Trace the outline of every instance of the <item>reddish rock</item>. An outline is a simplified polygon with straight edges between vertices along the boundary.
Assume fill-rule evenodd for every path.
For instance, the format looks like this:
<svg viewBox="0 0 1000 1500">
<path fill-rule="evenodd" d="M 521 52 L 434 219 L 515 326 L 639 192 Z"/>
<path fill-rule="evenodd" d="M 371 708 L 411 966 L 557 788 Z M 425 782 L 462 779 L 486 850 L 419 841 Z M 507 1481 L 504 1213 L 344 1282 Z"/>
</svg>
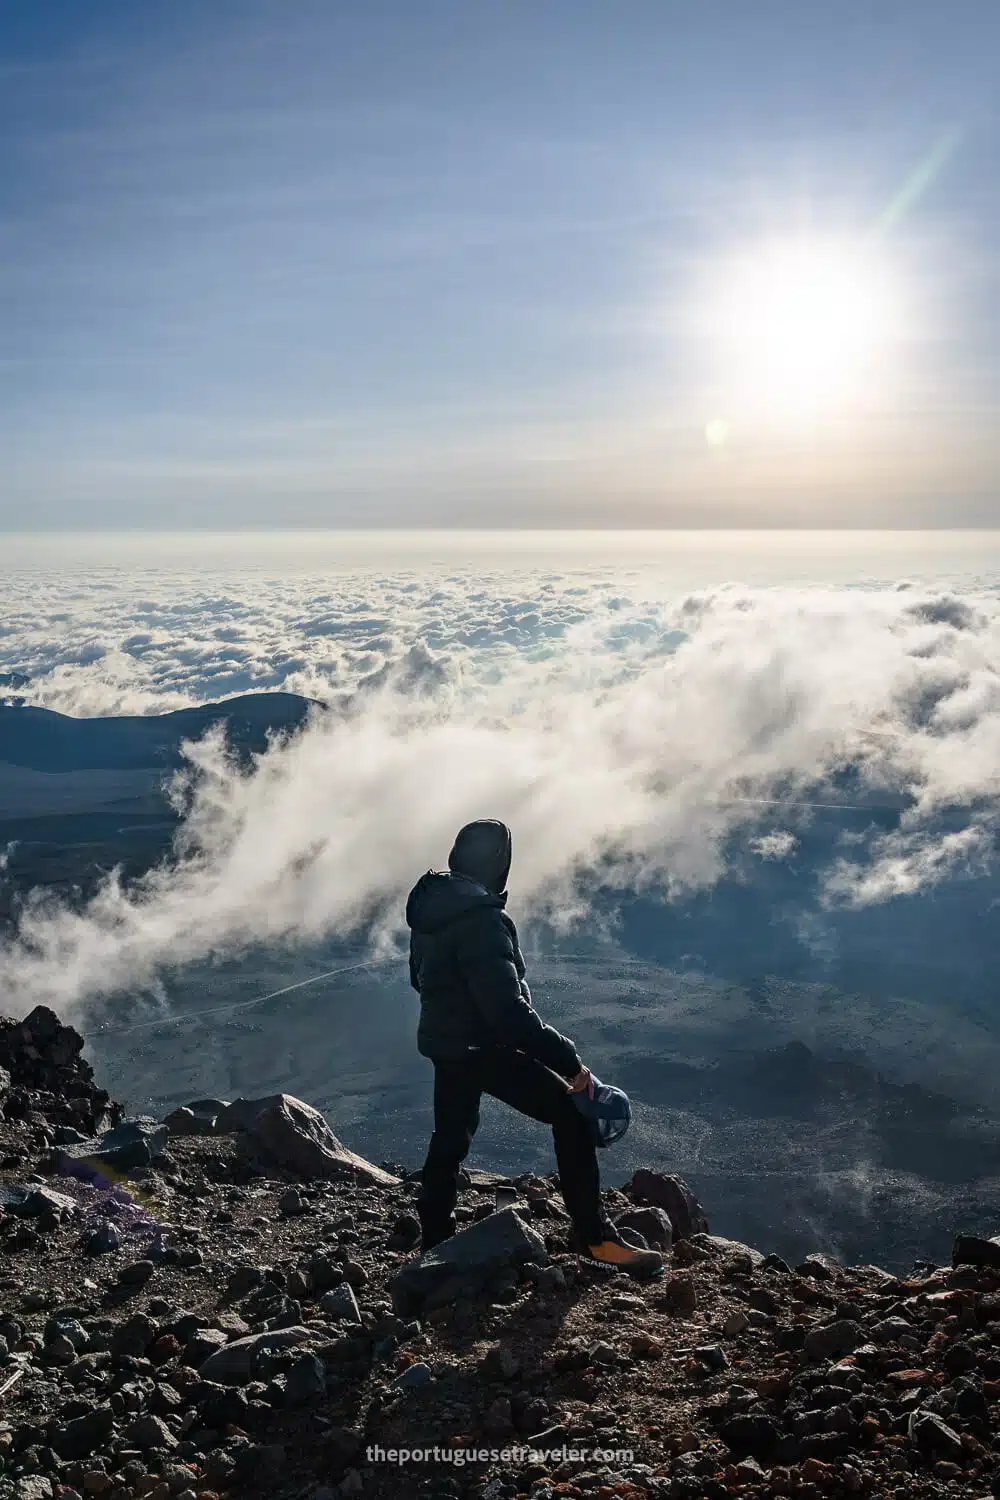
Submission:
<svg viewBox="0 0 1000 1500">
<path fill-rule="evenodd" d="M 668 1278 L 664 1288 L 663 1302 L 668 1311 L 678 1315 L 690 1315 L 696 1311 L 698 1304 L 697 1290 L 693 1277 L 682 1274 L 674 1274 Z"/>
<path fill-rule="evenodd" d="M 708 1231 L 708 1221 L 694 1193 L 681 1178 L 641 1168 L 634 1173 L 629 1187 L 636 1202 L 658 1207 L 664 1209 L 670 1219 L 674 1241 L 689 1239 L 696 1233 Z"/>
<path fill-rule="evenodd" d="M 929 1372 L 918 1369 L 907 1369 L 890 1373 L 886 1376 L 887 1382 L 902 1388 L 911 1388 L 925 1384 L 933 1379 Z"/>
</svg>

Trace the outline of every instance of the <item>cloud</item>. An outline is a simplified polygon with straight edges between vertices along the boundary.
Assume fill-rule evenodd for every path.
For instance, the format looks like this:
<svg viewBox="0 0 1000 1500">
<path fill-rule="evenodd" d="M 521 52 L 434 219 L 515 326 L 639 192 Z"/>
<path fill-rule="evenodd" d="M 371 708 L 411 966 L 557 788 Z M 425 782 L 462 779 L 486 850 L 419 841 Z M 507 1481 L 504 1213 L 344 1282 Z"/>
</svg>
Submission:
<svg viewBox="0 0 1000 1500">
<path fill-rule="evenodd" d="M 519 653 L 544 650 L 611 592 L 607 586 L 590 584 L 577 592 L 560 581 L 523 571 L 502 586 L 443 570 L 414 577 L 371 570 L 329 578 L 263 578 L 208 571 L 158 574 L 95 569 L 86 582 L 64 574 L 15 573 L 4 582 L 5 623 L 0 629 L 0 671 L 27 671 L 32 681 L 22 693 L 29 702 L 76 715 L 153 713 L 244 692 L 283 689 L 326 700 L 405 659 L 416 642 L 433 651 L 462 652 L 474 676 L 480 667 L 491 676 Z"/>
<path fill-rule="evenodd" d="M 330 580 L 227 582 L 224 592 L 203 580 L 105 595 L 83 586 L 72 600 L 54 579 L 18 603 L 21 651 L 5 643 L 6 664 L 32 672 L 34 700 L 58 707 L 165 707 L 222 695 L 234 683 L 307 692 L 333 705 L 293 741 L 276 744 L 247 775 L 230 764 L 213 736 L 189 749 L 189 772 L 175 789 L 186 813 L 172 858 L 129 889 L 113 876 L 83 912 L 35 902 L 3 956 L 0 1002 L 21 1008 L 41 998 L 66 1006 L 118 990 L 151 987 L 169 967 L 263 943 L 292 943 L 334 934 L 385 944 L 399 935 L 401 897 L 421 870 L 443 862 L 454 829 L 470 816 L 500 816 L 515 828 L 514 896 L 520 911 L 567 927 L 587 912 L 595 890 L 621 888 L 675 900 L 710 888 L 728 872 L 732 835 L 744 832 L 761 862 L 778 863 L 796 847 L 789 807 L 814 801 L 894 802 L 905 811 L 898 829 L 841 842 L 819 880 L 820 905 L 856 907 L 901 897 L 991 865 L 993 820 L 1000 801 L 1000 612 L 994 600 L 907 589 L 725 587 L 689 592 L 622 591 L 622 578 L 442 572 L 432 576 L 376 573 Z M 311 620 L 336 623 L 336 633 L 309 634 Z M 46 627 L 45 611 L 58 601 L 63 619 Z"/>
<path fill-rule="evenodd" d="M 862 906 L 885 902 L 897 897 L 914 895 L 959 874 L 986 875 L 994 864 L 996 813 L 991 811 L 988 822 L 974 821 L 968 827 L 952 832 L 922 828 L 911 817 L 902 831 L 876 839 L 869 851 L 869 862 L 861 868 L 856 862 L 836 861 L 826 881 L 825 896 L 828 904 L 843 900 L 852 905 Z"/>
<path fill-rule="evenodd" d="M 795 836 L 786 830 L 779 830 L 751 839 L 749 848 L 763 860 L 785 860 L 797 849 L 798 841 Z"/>
</svg>

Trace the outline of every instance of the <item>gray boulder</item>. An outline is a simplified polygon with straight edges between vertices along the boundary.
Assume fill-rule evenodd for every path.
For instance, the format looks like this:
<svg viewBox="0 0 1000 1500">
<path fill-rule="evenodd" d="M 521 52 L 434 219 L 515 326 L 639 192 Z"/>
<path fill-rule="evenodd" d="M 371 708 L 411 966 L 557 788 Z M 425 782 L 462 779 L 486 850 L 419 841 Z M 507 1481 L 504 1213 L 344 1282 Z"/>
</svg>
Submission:
<svg viewBox="0 0 1000 1500">
<path fill-rule="evenodd" d="M 325 1369 L 319 1358 L 310 1352 L 304 1352 L 288 1372 L 285 1390 L 285 1404 L 292 1408 L 306 1405 L 323 1397 L 326 1389 Z"/>
<path fill-rule="evenodd" d="M 175 1334 L 185 1345 L 185 1360 L 189 1365 L 200 1367 L 213 1354 L 228 1347 L 229 1337 L 225 1331 L 210 1327 L 199 1327 L 190 1332 L 186 1320 L 182 1320 L 181 1326 L 174 1329 Z"/>
<path fill-rule="evenodd" d="M 878 1343 L 884 1345 L 896 1343 L 899 1339 L 912 1335 L 914 1331 L 913 1326 L 904 1318 L 900 1316 L 889 1316 L 870 1327 L 870 1337 Z"/>
<path fill-rule="evenodd" d="M 460 1172 L 460 1188 L 493 1189 L 503 1186 L 514 1186 L 511 1178 L 498 1173 L 489 1171 L 463 1168 Z M 419 1177 L 420 1173 L 414 1174 Z"/>
<path fill-rule="evenodd" d="M 386 1242 L 386 1249 L 408 1251 L 414 1248 L 419 1242 L 421 1235 L 421 1228 L 419 1219 L 411 1213 L 403 1213 L 396 1218 L 391 1232 Z"/>
<path fill-rule="evenodd" d="M 122 1123 L 98 1137 L 57 1147 L 56 1162 L 58 1169 L 68 1175 L 84 1176 L 107 1175 L 109 1169 L 113 1172 L 126 1172 L 135 1168 L 149 1166 L 166 1148 L 169 1133 L 166 1126 L 150 1119 L 138 1118 Z"/>
<path fill-rule="evenodd" d="M 258 1360 L 264 1354 L 310 1342 L 315 1336 L 315 1331 L 302 1326 L 294 1326 L 284 1329 L 267 1331 L 236 1340 L 213 1353 L 202 1364 L 199 1372 L 202 1379 L 225 1385 L 243 1385 L 249 1383 L 255 1373 Z"/>
<path fill-rule="evenodd" d="M 816 1280 L 832 1280 L 842 1273 L 843 1268 L 837 1260 L 830 1256 L 820 1252 L 813 1252 L 795 1267 L 796 1274 L 805 1277 L 810 1277 Z"/>
<path fill-rule="evenodd" d="M 657 1206 L 650 1206 L 632 1210 L 616 1217 L 616 1224 L 619 1229 L 632 1229 L 640 1235 L 647 1246 L 666 1252 L 671 1248 L 673 1236 L 672 1223 L 665 1209 Z"/>
<path fill-rule="evenodd" d="M 237 1099 L 220 1113 L 214 1126 L 216 1134 L 245 1133 L 269 1160 L 304 1179 L 329 1179 L 349 1175 L 368 1183 L 384 1186 L 398 1186 L 398 1179 L 346 1148 L 331 1129 L 321 1113 L 302 1101 L 286 1093 L 258 1099 Z"/>
<path fill-rule="evenodd" d="M 88 1237 L 85 1244 L 86 1253 L 93 1255 L 112 1253 L 120 1248 L 121 1242 L 121 1237 L 117 1228 L 111 1220 L 103 1219 Z"/>
<path fill-rule="evenodd" d="M 693 1244 L 714 1253 L 726 1256 L 741 1256 L 749 1259 L 754 1270 L 762 1269 L 766 1257 L 762 1252 L 741 1242 L 706 1233 L 698 1233 L 690 1237 Z"/>
<path fill-rule="evenodd" d="M 156 1269 L 155 1263 L 151 1260 L 143 1259 L 129 1263 L 118 1271 L 118 1282 L 122 1285 L 128 1287 L 139 1287 L 145 1285 L 155 1273 Z"/>
<path fill-rule="evenodd" d="M 198 1117 L 215 1119 L 229 1106 L 231 1101 L 213 1097 L 188 1101 L 186 1106 Z"/>
<path fill-rule="evenodd" d="M 719 1434 L 732 1451 L 734 1457 L 752 1456 L 766 1461 L 779 1440 L 779 1430 L 773 1418 L 765 1413 L 748 1413 L 737 1414 L 722 1425 Z"/>
<path fill-rule="evenodd" d="M 144 1356 L 147 1350 L 158 1336 L 159 1330 L 155 1321 L 147 1313 L 137 1312 L 116 1328 L 111 1338 L 110 1351 L 114 1358 L 139 1358 Z"/>
<path fill-rule="evenodd" d="M 129 1427 L 126 1434 L 127 1441 L 144 1450 L 150 1449 L 170 1451 L 178 1447 L 178 1440 L 160 1417 L 147 1413 L 138 1417 Z"/>
<path fill-rule="evenodd" d="M 165 1116 L 163 1122 L 171 1136 L 191 1136 L 205 1133 L 204 1128 L 189 1108 L 181 1106 L 175 1109 Z"/>
<path fill-rule="evenodd" d="M 960 1435 L 936 1414 L 926 1409 L 918 1409 L 911 1414 L 908 1424 L 908 1436 L 915 1446 L 960 1464 L 966 1456 Z"/>
<path fill-rule="evenodd" d="M 174 1110 L 165 1117 L 164 1123 L 172 1135 L 181 1136 L 213 1134 L 217 1118 L 229 1107 L 230 1101 L 210 1098 L 192 1101 Z"/>
<path fill-rule="evenodd" d="M 344 1282 L 324 1293 L 320 1299 L 319 1305 L 322 1311 L 333 1318 L 352 1324 L 361 1324 L 361 1317 L 357 1301 L 353 1290 L 348 1283 Z"/>
<path fill-rule="evenodd" d="M 54 1493 L 51 1479 L 42 1475 L 32 1475 L 23 1477 L 16 1481 L 16 1487 L 13 1493 L 15 1500 L 51 1500 Z"/>
<path fill-rule="evenodd" d="M 0 1205 L 6 1207 L 9 1212 L 24 1218 L 37 1217 L 50 1211 L 60 1214 L 74 1209 L 77 1205 L 73 1198 L 44 1186 L 24 1185 L 0 1190 Z"/>
<path fill-rule="evenodd" d="M 842 1319 L 828 1324 L 812 1328 L 806 1333 L 804 1346 L 806 1354 L 810 1359 L 817 1360 L 835 1358 L 850 1353 L 864 1343 L 865 1333 L 859 1324 L 852 1320 Z"/>
<path fill-rule="evenodd" d="M 508 1208 L 481 1219 L 403 1267 L 392 1280 L 391 1291 L 394 1310 L 401 1317 L 411 1318 L 427 1304 L 431 1306 L 480 1292 L 490 1277 L 501 1271 L 519 1267 L 527 1263 L 543 1264 L 549 1260 L 544 1240 L 537 1232 L 525 1224 L 514 1209 Z"/>
<path fill-rule="evenodd" d="M 51 1438 L 51 1446 L 59 1457 L 68 1461 L 77 1460 L 87 1457 L 106 1442 L 114 1432 L 115 1418 L 111 1406 L 101 1405 L 82 1416 L 70 1420 L 56 1428 Z"/>
</svg>

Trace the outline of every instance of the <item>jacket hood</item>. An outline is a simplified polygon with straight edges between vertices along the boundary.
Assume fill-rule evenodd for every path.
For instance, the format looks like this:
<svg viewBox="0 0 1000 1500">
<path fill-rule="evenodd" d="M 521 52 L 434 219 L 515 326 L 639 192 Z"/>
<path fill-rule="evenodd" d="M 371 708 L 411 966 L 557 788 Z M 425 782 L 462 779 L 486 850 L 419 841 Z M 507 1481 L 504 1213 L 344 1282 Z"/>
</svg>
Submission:
<svg viewBox="0 0 1000 1500">
<path fill-rule="evenodd" d="M 436 932 L 478 907 L 504 908 L 507 898 L 490 890 L 477 881 L 457 873 L 428 871 L 411 890 L 406 903 L 406 923 L 413 931 L 426 934 Z"/>
<path fill-rule="evenodd" d="M 448 859 L 449 870 L 464 875 L 493 891 L 499 893 L 504 891 L 511 866 L 512 840 L 509 828 L 502 822 L 492 819 L 482 819 L 467 824 L 458 833 Z"/>
</svg>

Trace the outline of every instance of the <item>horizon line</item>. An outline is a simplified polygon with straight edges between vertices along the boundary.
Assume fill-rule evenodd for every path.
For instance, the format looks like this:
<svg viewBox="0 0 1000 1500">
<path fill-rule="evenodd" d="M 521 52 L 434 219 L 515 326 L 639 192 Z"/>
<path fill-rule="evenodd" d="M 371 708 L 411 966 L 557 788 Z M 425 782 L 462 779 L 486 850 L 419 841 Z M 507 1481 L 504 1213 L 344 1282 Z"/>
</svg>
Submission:
<svg viewBox="0 0 1000 1500">
<path fill-rule="evenodd" d="M 127 526 L 109 528 L 77 527 L 32 530 L 0 528 L 0 537 L 59 540 L 68 537 L 251 536 L 255 535 L 434 536 L 490 535 L 497 536 L 535 535 L 558 536 L 584 533 L 599 535 L 728 534 L 824 534 L 917 535 L 931 533 L 1000 534 L 1000 518 L 997 524 L 988 526 L 927 524 L 917 526 L 839 525 L 734 525 L 708 524 L 703 526 L 675 525 L 650 526 L 628 525 L 505 526 L 369 525 L 285 525 L 149 527 Z"/>
</svg>

